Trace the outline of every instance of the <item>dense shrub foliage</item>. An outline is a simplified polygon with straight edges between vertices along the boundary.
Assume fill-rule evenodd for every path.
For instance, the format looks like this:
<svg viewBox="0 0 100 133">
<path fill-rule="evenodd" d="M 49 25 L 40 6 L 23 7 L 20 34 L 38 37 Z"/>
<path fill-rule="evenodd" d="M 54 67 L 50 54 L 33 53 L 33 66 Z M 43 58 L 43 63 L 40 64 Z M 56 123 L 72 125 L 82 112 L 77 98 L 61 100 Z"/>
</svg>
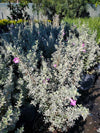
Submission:
<svg viewBox="0 0 100 133">
<path fill-rule="evenodd" d="M 20 52 L 25 53 L 26 53 L 31 49 L 34 44 L 35 46 L 35 41 L 38 40 L 39 44 L 39 49 L 43 51 L 43 54 L 46 58 L 51 56 L 51 53 L 54 52 L 55 49 L 54 44 L 56 43 L 58 36 L 59 30 L 60 32 L 61 27 L 55 27 L 53 28 L 50 22 L 46 23 L 48 24 L 46 25 L 41 22 L 39 23 L 31 23 L 31 25 L 26 25 L 28 24 L 24 25 L 23 24 L 21 25 L 16 25 L 16 27 L 11 30 L 10 33 L 8 33 L 5 37 L 5 34 L 2 34 L 2 37 L 7 41 L 10 43 L 10 42 L 17 47 L 20 46 Z"/>
<path fill-rule="evenodd" d="M 16 65 L 13 62 L 13 57 L 5 45 L 7 44 L 3 45 L 0 45 L 0 133 L 8 133 L 9 131 L 13 131 L 16 125 L 16 123 L 19 119 L 20 113 L 20 107 L 22 106 L 23 98 L 23 84 L 17 83 L 18 79 L 18 74 L 17 69 L 18 69 Z M 16 133 L 18 133 L 18 130 L 20 131 L 23 129 L 21 128 L 16 131 Z"/>
<path fill-rule="evenodd" d="M 45 121 L 47 122 L 51 122 L 52 127 L 60 128 L 62 131 L 67 130 L 67 126 L 71 127 L 74 123 L 74 120 L 78 118 L 81 115 L 82 115 L 84 119 L 85 117 L 84 113 L 80 114 L 82 113 L 80 112 L 85 112 L 86 115 L 87 114 L 87 110 L 80 105 L 73 107 L 70 106 L 70 100 L 71 98 L 75 100 L 77 100 L 79 95 L 77 91 L 78 88 L 80 87 L 79 82 L 84 71 L 87 70 L 97 63 L 96 56 L 97 52 L 98 54 L 100 53 L 98 45 L 96 43 L 95 39 L 96 33 L 90 36 L 87 32 L 89 30 L 83 26 L 82 28 L 78 29 L 79 33 L 79 39 L 75 37 L 76 36 L 70 34 L 68 41 L 67 46 L 62 42 L 61 41 L 63 37 L 62 33 L 60 34 L 59 39 L 59 45 L 55 47 L 57 47 L 57 51 L 53 53 L 52 63 L 50 65 L 50 68 L 47 67 L 49 64 L 43 61 L 43 68 L 41 68 L 42 72 L 38 74 L 39 73 L 34 74 L 36 81 L 37 81 L 35 87 L 34 85 L 34 89 L 30 90 L 30 95 L 33 97 L 32 104 L 36 105 L 34 104 L 38 103 L 39 105 L 40 111 L 42 111 L 45 117 Z M 35 95 L 38 94 L 37 96 Z M 67 112 L 64 111 L 66 110 Z M 67 116 L 67 121 L 66 119 Z"/>
<path fill-rule="evenodd" d="M 77 29 L 74 26 L 70 27 L 68 25 L 63 25 L 63 24 L 59 27 L 54 27 L 48 22 L 47 26 L 42 23 L 35 23 L 31 22 L 31 25 L 21 25 L 14 28 L 10 30 L 10 33 L 6 34 L 2 34 L 2 42 L 1 49 L 0 54 L 1 52 L 0 69 L 0 96 L 2 100 L 0 104 L 1 108 L 1 117 L 0 122 L 2 126 L 0 128 L 1 132 L 7 132 L 11 129 L 13 130 L 19 118 L 20 112 L 20 107 L 25 104 L 25 100 L 31 98 L 31 104 L 39 107 L 38 112 L 43 113 L 45 123 L 51 124 L 49 130 L 53 131 L 55 129 L 62 131 L 68 131 L 68 128 L 70 128 L 75 124 L 75 120 L 82 116 L 84 120 L 89 113 L 88 109 L 84 107 L 80 104 L 78 104 L 77 99 L 81 96 L 78 91 L 80 87 L 80 83 L 82 75 L 88 71 L 97 64 L 100 63 L 100 50 L 95 40 L 96 38 L 96 31 L 92 35 L 90 30 L 88 29 L 88 25 L 83 25 Z M 23 127 L 22 127 L 16 131 L 23 130 Z"/>
<path fill-rule="evenodd" d="M 62 24 L 58 27 L 51 24 L 53 19 L 54 14 L 58 14 L 60 19 L 60 20 L 67 15 L 67 17 L 84 17 L 89 15 L 86 10 L 86 6 L 87 0 L 74 0 L 70 1 L 70 0 L 65 1 L 57 0 L 56 1 L 52 0 L 47 1 L 43 0 L 32 0 L 36 5 L 32 8 L 37 9 L 38 15 L 41 9 L 45 15 L 47 15 L 50 20 L 47 21 L 47 23 L 42 21 L 41 22 L 34 20 L 34 22 L 30 21 L 28 22 L 26 21 L 22 24 L 18 24 L 24 19 L 28 19 L 29 17 L 25 10 L 28 5 L 27 1 L 22 1 L 14 7 L 10 2 L 8 6 L 10 8 L 11 12 L 12 19 L 15 19 L 15 21 L 11 20 L 1 20 L 1 25 L 7 26 L 10 25 L 9 29 L 9 33 L 1 33 L 2 41 L 0 44 L 0 99 L 1 97 L 0 106 L 0 133 L 6 133 L 11 132 L 20 133 L 24 132 L 24 128 L 25 124 L 17 128 L 16 125 L 20 117 L 21 113 L 21 109 L 27 102 L 31 100 L 31 104 L 38 108 L 38 112 L 42 114 L 44 118 L 44 122 L 49 125 L 49 130 L 53 132 L 55 129 L 63 132 L 67 132 L 69 128 L 74 127 L 75 121 L 81 117 L 82 117 L 84 121 L 89 113 L 89 110 L 81 104 L 78 103 L 79 97 L 81 96 L 78 90 L 81 88 L 81 83 L 85 74 L 89 74 L 90 70 L 94 68 L 100 61 L 100 49 L 96 42 L 96 39 L 98 35 L 95 30 L 89 30 L 89 25 L 84 23 L 80 24 L 81 22 L 77 23 L 78 29 L 74 24 L 70 25 L 67 23 Z"/>
</svg>

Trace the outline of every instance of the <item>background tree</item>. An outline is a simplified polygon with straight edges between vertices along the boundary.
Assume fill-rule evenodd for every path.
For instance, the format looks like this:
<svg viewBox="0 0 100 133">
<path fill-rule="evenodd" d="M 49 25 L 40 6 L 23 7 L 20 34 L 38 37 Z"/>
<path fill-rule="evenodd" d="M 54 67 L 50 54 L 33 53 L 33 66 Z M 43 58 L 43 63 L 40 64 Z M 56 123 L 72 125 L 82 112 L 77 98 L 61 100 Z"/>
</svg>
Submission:
<svg viewBox="0 0 100 133">
<path fill-rule="evenodd" d="M 100 6 L 100 0 L 99 0 L 95 2 L 95 6 L 96 8 L 99 4 Z"/>
<path fill-rule="evenodd" d="M 26 12 L 26 8 L 29 8 L 28 3 L 27 1 L 23 0 L 20 2 L 20 3 L 15 5 L 11 4 L 11 3 L 10 1 L 8 5 L 7 5 L 10 10 L 10 14 L 13 20 L 24 19 L 28 20 L 30 17 L 28 13 Z M 7 18 L 12 19 L 10 17 Z"/>
<path fill-rule="evenodd" d="M 90 15 L 88 14 L 86 9 L 87 7 L 86 8 L 87 2 L 87 0 L 55 0 L 57 1 L 53 0 L 32 0 L 33 4 L 35 4 L 35 8 L 38 9 L 39 12 L 41 10 L 45 16 L 46 14 L 50 20 L 54 20 L 53 19 L 54 14 L 58 14 L 60 19 L 60 21 L 63 17 L 67 16 L 71 18 L 76 17 L 85 17 Z"/>
</svg>

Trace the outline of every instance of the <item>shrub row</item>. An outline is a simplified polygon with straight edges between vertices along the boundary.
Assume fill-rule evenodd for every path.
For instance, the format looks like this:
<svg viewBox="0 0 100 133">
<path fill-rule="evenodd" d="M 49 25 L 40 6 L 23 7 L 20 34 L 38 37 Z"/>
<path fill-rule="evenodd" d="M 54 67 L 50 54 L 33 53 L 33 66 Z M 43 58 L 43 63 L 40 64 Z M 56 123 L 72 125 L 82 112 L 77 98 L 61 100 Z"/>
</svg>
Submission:
<svg viewBox="0 0 100 133">
<path fill-rule="evenodd" d="M 1 20 L 0 21 L 0 25 L 15 24 L 18 24 L 24 22 L 24 20 L 20 19 L 16 21 L 17 20 L 13 20 L 3 19 Z"/>
</svg>

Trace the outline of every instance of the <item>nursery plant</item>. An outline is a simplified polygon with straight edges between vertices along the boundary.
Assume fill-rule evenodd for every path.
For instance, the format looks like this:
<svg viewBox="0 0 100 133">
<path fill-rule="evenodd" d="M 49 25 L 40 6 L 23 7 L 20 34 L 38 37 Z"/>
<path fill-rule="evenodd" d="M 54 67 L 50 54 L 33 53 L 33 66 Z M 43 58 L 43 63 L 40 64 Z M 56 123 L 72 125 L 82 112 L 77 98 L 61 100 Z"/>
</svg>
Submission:
<svg viewBox="0 0 100 133">
<path fill-rule="evenodd" d="M 26 22 L 25 26 L 24 24 L 16 25 L 16 26 L 12 31 L 12 27 L 9 33 L 5 35 L 6 34 L 2 34 L 2 38 L 6 40 L 6 41 L 10 43 L 10 42 L 17 47 L 20 46 L 20 50 L 23 54 L 23 52 L 26 53 L 31 49 L 34 44 L 35 46 L 35 41 L 38 40 L 39 44 L 39 49 L 43 51 L 43 55 L 47 58 L 49 58 L 51 55 L 55 50 L 54 44 L 56 43 L 58 34 L 60 30 L 61 27 L 54 27 L 54 29 L 50 22 L 47 22 L 47 24 L 43 24 L 43 22 L 35 23 L 37 22 L 32 22 L 30 25 Z"/>
<path fill-rule="evenodd" d="M 62 77 L 61 73 L 63 72 L 61 69 L 60 73 L 57 69 L 56 70 L 57 64 L 51 64 L 49 67 L 49 64 L 44 60 L 41 51 L 38 56 L 36 52 L 38 47 L 36 44 L 33 48 L 27 55 L 26 57 L 22 56 L 19 52 L 18 50 L 14 49 L 15 48 L 6 43 L 6 47 L 11 54 L 12 52 L 12 56 L 14 56 L 13 62 L 16 64 L 18 64 L 18 72 L 22 74 L 23 76 L 18 79 L 18 83 L 21 83 L 24 88 L 24 90 L 27 89 L 29 90 L 29 98 L 30 96 L 32 100 L 31 103 L 32 104 L 36 106 L 38 105 L 39 106 L 39 110 L 38 111 L 44 115 L 44 120 L 46 123 L 50 123 L 50 129 L 48 130 L 53 130 L 56 128 L 57 130 L 66 131 L 72 126 L 74 125 L 76 119 L 82 115 L 84 119 L 85 119 L 88 114 L 88 109 L 87 109 L 81 105 L 78 105 L 77 102 L 77 98 L 79 97 L 79 93 L 77 91 L 77 87 L 76 89 L 78 78 L 77 80 L 74 84 L 70 82 L 71 77 L 69 74 L 70 71 L 68 71 L 69 79 L 69 84 L 68 81 L 67 82 L 68 78 L 65 80 L 66 76 L 63 75 L 63 79 L 61 79 Z M 40 69 L 39 71 L 36 67 L 37 61 L 37 57 L 42 58 L 42 65 Z M 24 85 L 22 81 L 24 80 L 27 82 L 27 86 L 25 87 Z M 80 72 L 78 69 L 78 74 L 80 73 L 81 69 L 80 67 Z M 15 71 L 17 71 L 16 68 Z M 32 60 L 31 58 L 32 56 Z M 76 83 L 76 87 L 75 85 Z"/>
<path fill-rule="evenodd" d="M 61 41 L 63 37 L 62 32 L 61 33 L 59 37 L 59 45 L 56 46 L 57 50 L 57 51 L 53 53 L 52 58 L 52 62 L 51 64 L 47 63 L 42 59 L 43 61 L 41 71 L 42 72 L 38 74 L 38 73 L 34 74 L 36 82 L 36 84 L 32 90 L 30 88 L 30 96 L 33 98 L 32 103 L 34 105 L 39 104 L 39 111 L 43 112 L 45 119 L 44 117 L 45 122 L 46 122 L 51 124 L 50 129 L 51 130 L 57 129 L 61 131 L 67 131 L 68 127 L 72 127 L 74 124 L 75 120 L 79 118 L 80 114 L 85 119 L 88 114 L 88 110 L 81 105 L 78 105 L 77 100 L 79 96 L 78 90 L 80 87 L 79 81 L 81 81 L 81 77 L 83 73 L 84 74 L 85 70 L 87 70 L 92 67 L 91 66 L 95 65 L 97 61 L 95 59 L 97 52 L 100 53 L 98 50 L 98 46 L 95 41 L 95 32 L 92 36 L 88 35 L 87 31 L 84 26 L 83 24 L 83 26 L 79 31 L 79 35 L 80 33 L 79 39 L 74 36 L 70 36 L 69 38 L 70 38 L 67 44 L 67 46 L 62 42 Z M 88 63 L 86 65 L 84 61 L 84 60 Z M 91 45 L 91 46 L 88 45 L 92 44 Z M 84 30 L 84 35 L 83 33 Z"/>
<path fill-rule="evenodd" d="M 56 130 L 61 131 L 66 131 L 74 125 L 76 120 L 81 116 L 85 120 L 88 114 L 89 114 L 89 110 L 80 104 L 78 104 L 78 100 L 81 95 L 79 94 L 78 90 L 81 86 L 80 83 L 82 75 L 90 69 L 100 62 L 100 50 L 98 45 L 97 45 L 95 40 L 96 36 L 96 31 L 93 35 L 87 26 L 83 25 L 78 29 L 79 36 L 73 35 L 73 26 L 71 31 L 68 32 L 64 25 L 62 25 L 57 29 L 49 26 L 50 24 L 46 26 L 42 24 L 40 25 L 36 25 L 32 23 L 30 28 L 27 24 L 26 26 L 21 25 L 7 35 L 2 35 L 3 40 L 5 40 L 2 47 L 5 47 L 8 52 L 12 54 L 11 59 L 7 58 L 7 62 L 11 61 L 9 65 L 12 66 L 12 62 L 13 62 L 15 66 L 14 71 L 15 75 L 19 75 L 15 81 L 15 89 L 19 87 L 18 92 L 23 92 L 23 105 L 26 99 L 31 99 L 31 104 L 37 107 L 38 105 L 38 112 L 42 113 L 44 117 L 44 122 L 49 124 L 49 130 L 52 131 Z M 53 42 L 47 40 L 50 36 L 50 40 L 54 40 Z M 46 57 L 48 53 L 52 56 L 48 57 L 50 58 Z M 28 89 L 28 95 L 24 92 Z M 27 35 L 27 46 L 25 39 Z M 51 43 L 54 49 L 52 52 Z M 64 35 L 67 38 L 64 41 Z M 42 49 L 40 44 L 44 47 Z M 70 34 L 67 36 L 67 32 Z"/>
<path fill-rule="evenodd" d="M 0 42 L 0 100 L 1 98 L 0 103 L 0 133 L 7 133 L 14 130 L 16 126 L 16 122 L 19 120 L 20 112 L 20 107 L 22 106 L 23 100 L 23 83 L 19 82 L 18 84 L 17 82 L 18 74 L 17 70 L 18 68 L 16 64 L 15 59 L 11 54 L 5 45 L 4 46 L 2 41 L 2 46 Z M 21 127 L 14 132 L 17 133 L 22 133 L 24 128 L 22 127 Z"/>
<path fill-rule="evenodd" d="M 50 58 L 52 53 L 55 51 L 55 44 L 59 43 L 58 42 L 58 35 L 62 27 L 63 26 L 54 26 L 52 25 L 50 20 L 44 22 L 42 21 L 38 21 L 34 20 L 34 22 L 30 23 L 30 26 L 26 21 L 23 25 L 23 23 L 19 25 L 17 25 L 14 27 L 9 28 L 11 29 L 9 33 L 5 35 L 6 34 L 2 34 L 2 38 L 6 40 L 6 41 L 10 43 L 10 42 L 17 47 L 21 45 L 20 50 L 23 54 L 24 51 L 24 53 L 31 49 L 31 48 L 35 43 L 36 40 L 38 40 L 39 45 L 39 49 L 43 51 L 43 54 L 45 58 Z M 63 36 L 63 40 L 61 40 L 65 42 L 63 43 L 67 43 L 67 39 L 66 39 L 69 35 L 69 31 L 70 29 L 72 33 L 75 33 L 76 37 L 78 33 L 76 31 L 76 27 L 75 29 L 71 29 L 71 26 L 68 24 L 66 24 L 64 29 L 66 30 L 66 34 Z"/>
</svg>

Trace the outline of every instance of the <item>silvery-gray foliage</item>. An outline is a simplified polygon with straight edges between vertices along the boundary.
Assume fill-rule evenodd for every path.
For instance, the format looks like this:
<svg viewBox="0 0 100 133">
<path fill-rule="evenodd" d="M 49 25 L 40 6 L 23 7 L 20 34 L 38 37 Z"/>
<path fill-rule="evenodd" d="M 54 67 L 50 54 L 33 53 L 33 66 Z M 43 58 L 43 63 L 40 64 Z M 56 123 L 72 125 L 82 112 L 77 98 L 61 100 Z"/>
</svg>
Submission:
<svg viewBox="0 0 100 133">
<path fill-rule="evenodd" d="M 38 40 L 39 44 L 39 49 L 43 51 L 44 56 L 47 58 L 47 57 L 51 57 L 51 52 L 52 54 L 55 50 L 54 44 L 56 43 L 58 36 L 59 30 L 60 32 L 61 27 L 53 27 L 48 21 L 48 24 L 46 25 L 41 22 L 40 23 L 36 23 L 32 22 L 30 25 L 26 23 L 25 25 L 21 24 L 20 25 L 16 25 L 15 28 L 11 29 L 9 33 L 8 32 L 5 37 L 5 34 L 2 34 L 2 38 L 3 38 L 10 43 L 12 43 L 12 46 L 20 47 L 20 53 L 22 52 L 26 53 L 31 49 L 34 44 L 35 46 L 35 41 Z"/>
<path fill-rule="evenodd" d="M 85 120 L 88 113 L 88 109 L 87 109 L 81 105 L 76 104 L 78 105 L 72 107 L 70 104 L 70 98 L 77 100 L 77 98 L 81 95 L 77 92 L 78 80 L 80 79 L 75 78 L 80 76 L 79 75 L 82 70 L 83 64 L 81 60 L 81 66 L 77 71 L 77 67 L 73 72 L 73 69 L 71 73 L 71 69 L 67 70 L 66 67 L 71 61 L 66 62 L 67 57 L 63 58 L 66 54 L 66 49 L 67 47 L 62 44 L 63 42 L 59 39 L 60 46 L 59 50 L 56 51 L 53 56 L 55 55 L 54 59 L 51 65 L 48 66 L 48 64 L 45 60 L 41 52 L 42 66 L 39 72 L 36 68 L 36 66 L 37 60 L 35 60 L 37 56 L 36 51 L 38 45 L 37 41 L 36 44 L 30 52 L 25 56 L 21 55 L 19 49 L 16 49 L 10 45 L 6 43 L 6 47 L 8 51 L 12 53 L 12 56 L 21 58 L 20 59 L 19 66 L 19 72 L 23 74 L 23 77 L 18 80 L 18 83 L 23 84 L 24 79 L 27 83 L 26 89 L 25 87 L 24 90 L 27 89 L 29 90 L 29 97 L 33 98 L 31 103 L 34 105 L 39 105 L 39 109 L 38 111 L 42 113 L 44 115 L 44 119 L 46 123 L 51 123 L 51 127 L 57 128 L 62 130 L 62 131 L 66 130 L 67 132 L 67 128 L 73 126 L 75 122 L 75 120 L 79 118 L 81 114 Z M 58 64 L 54 61 L 58 61 L 56 59 L 56 54 L 57 54 L 59 58 L 59 63 L 61 57 L 63 61 L 61 65 Z M 53 67 L 55 62 L 57 64 L 57 68 Z M 77 62 L 76 66 L 79 66 L 78 60 Z M 60 34 L 59 38 L 62 38 L 62 35 Z M 73 75 L 73 73 L 75 77 L 72 79 Z M 74 78 L 77 80 L 74 81 Z M 33 70 L 32 72 L 32 68 L 33 66 Z"/>
<path fill-rule="evenodd" d="M 24 53 L 25 54 L 31 49 L 33 45 L 35 45 L 36 40 L 38 40 L 39 48 L 39 49 L 43 51 L 43 56 L 44 54 L 45 58 L 50 58 L 52 53 L 55 51 L 55 44 L 58 44 L 59 45 L 58 41 L 59 39 L 59 34 L 62 29 L 62 25 L 58 26 L 60 27 L 54 26 L 49 22 L 47 24 L 43 24 L 43 22 L 37 22 L 39 23 L 31 22 L 31 24 L 25 23 L 24 25 L 22 24 L 17 24 L 14 28 L 10 28 L 10 32 L 5 35 L 6 34 L 2 34 L 2 38 L 3 38 L 8 42 L 12 44 L 12 46 L 15 46 L 16 48 L 20 47 L 20 53 Z M 64 27 L 64 29 L 62 33 L 63 35 L 63 32 L 66 32 L 66 38 L 64 35 L 62 39 L 66 44 L 67 41 L 66 40 L 67 36 L 69 36 L 70 25 L 66 24 Z M 72 34 L 75 34 L 73 33 L 77 31 L 75 31 L 72 29 Z"/>
<path fill-rule="evenodd" d="M 100 51 L 99 44 L 98 46 L 95 39 L 97 34 L 96 31 L 92 34 L 91 35 L 91 31 L 88 27 L 88 24 L 84 24 L 78 28 L 77 27 L 78 34 L 79 32 L 79 36 L 78 38 L 70 32 L 67 44 L 68 45 L 67 47 L 68 51 L 67 52 L 70 59 L 70 56 L 73 61 L 73 56 L 75 59 L 75 57 L 78 53 L 79 62 L 81 59 L 84 65 L 83 66 L 83 72 L 85 72 L 81 74 L 81 79 L 82 81 L 80 83 L 82 86 L 80 87 L 86 89 L 90 87 L 88 86 L 90 85 L 83 87 L 84 86 L 83 84 L 87 85 L 86 84 L 86 83 L 84 80 L 84 76 L 88 74 L 89 75 L 87 81 L 88 80 L 89 81 L 92 80 L 92 84 L 90 86 L 93 85 L 95 78 L 93 77 L 96 77 L 92 75 L 92 77 L 90 80 L 89 76 L 90 78 L 92 73 L 93 74 L 95 71 L 91 73 L 91 70 L 93 70 L 93 69 L 100 61 Z M 89 83 L 88 81 L 87 84 L 88 83 Z"/>
<path fill-rule="evenodd" d="M 89 112 L 86 108 L 81 105 L 77 104 L 76 106 L 71 106 L 70 103 L 70 99 L 77 100 L 80 95 L 77 90 L 80 86 L 79 81 L 81 80 L 81 76 L 84 71 L 86 72 L 88 69 L 96 65 L 97 63 L 97 55 L 99 58 L 99 49 L 97 45 L 95 40 L 96 34 L 91 35 L 87 28 L 84 25 L 78 29 L 79 34 L 79 38 L 78 38 L 73 34 L 70 31 L 67 43 L 66 44 L 63 40 L 64 27 L 60 30 L 56 40 L 53 37 L 53 33 L 55 32 L 52 32 L 52 37 L 54 40 L 54 42 L 52 41 L 51 45 L 55 46 L 56 50 L 52 55 L 51 62 L 48 63 L 43 56 L 39 45 L 42 44 L 42 41 L 40 44 L 41 35 L 45 35 L 45 30 L 47 35 L 47 32 L 44 26 L 44 30 L 40 28 L 39 30 L 40 38 L 36 36 L 37 41 L 33 41 L 35 45 L 33 46 L 32 44 L 31 50 L 29 49 L 25 54 L 21 46 L 22 45 L 26 42 L 22 36 L 24 34 L 22 28 L 18 34 L 20 42 L 22 38 L 22 40 L 23 40 L 19 46 L 17 48 L 16 44 L 18 44 L 16 37 L 14 41 L 13 33 L 12 35 L 13 39 L 8 41 L 8 43 L 4 42 L 5 48 L 6 46 L 7 51 L 12 54 L 13 57 L 19 57 L 20 61 L 18 65 L 18 70 L 22 75 L 18 81 L 19 86 L 18 88 L 22 87 L 24 91 L 27 89 L 29 90 L 29 96 L 26 98 L 31 97 L 32 99 L 31 104 L 36 105 L 34 106 L 39 105 L 39 109 L 38 111 L 42 113 L 44 116 L 44 121 L 47 123 L 51 123 L 50 129 L 55 128 L 59 129 L 63 131 L 67 131 L 67 128 L 73 126 L 75 122 L 75 120 L 82 116 L 84 120 L 87 116 Z M 47 48 L 44 40 L 43 45 L 46 49 L 46 54 L 49 53 L 53 53 L 48 50 L 52 50 L 48 46 Z M 41 65 L 40 69 L 37 69 L 37 63 L 40 59 L 41 61 Z M 45 40 L 49 36 L 50 32 L 48 32 L 48 35 L 44 36 Z M 29 35 L 30 37 L 31 35 L 30 40 L 32 39 L 31 33 L 34 34 L 32 31 Z M 28 82 L 25 86 L 23 81 L 24 81 Z M 4 37 L 2 38 L 6 39 L 8 38 Z M 7 55 L 7 60 L 9 61 L 8 57 Z M 52 39 L 51 38 L 49 42 L 52 40 Z M 28 38 L 28 34 L 27 32 L 27 36 Z M 24 36 L 25 37 L 26 33 Z M 30 43 L 29 46 L 31 45 Z"/>
<path fill-rule="evenodd" d="M 88 113 L 88 110 L 80 105 L 75 106 L 77 107 L 71 107 L 70 104 L 70 98 L 72 98 L 76 100 L 79 96 L 79 92 L 78 94 L 77 89 L 79 87 L 80 75 L 83 71 L 84 66 L 84 62 L 80 58 L 83 54 L 84 53 L 80 53 L 80 48 L 76 47 L 76 49 L 73 49 L 73 53 L 71 53 L 72 49 L 71 46 L 67 45 L 67 46 L 61 41 L 63 37 L 62 34 L 62 30 L 61 33 L 59 36 L 59 45 L 56 46 L 57 50 L 57 51 L 53 53 L 53 55 L 51 67 L 48 67 L 47 61 L 46 63 L 43 58 L 42 56 L 42 65 L 41 72 L 35 72 L 34 75 L 35 83 L 33 87 L 31 89 L 31 83 L 26 87 L 28 87 L 30 91 L 29 94 L 32 98 L 32 104 L 36 105 L 39 104 L 39 112 L 41 112 L 44 114 L 45 118 L 45 122 L 50 122 L 52 126 L 53 126 L 59 129 L 60 128 L 61 129 L 73 126 L 76 119 L 78 119 L 79 116 L 82 115 L 84 119 L 85 119 Z M 54 67 L 54 64 L 56 64 L 56 67 Z"/>
<path fill-rule="evenodd" d="M 33 105 L 39 104 L 39 112 L 42 112 L 45 118 L 45 122 L 50 122 L 52 126 L 62 130 L 65 129 L 67 130 L 67 127 L 70 127 L 74 125 L 75 120 L 79 118 L 80 115 L 82 115 L 84 119 L 85 119 L 88 113 L 88 110 L 80 105 L 73 107 L 70 106 L 70 98 L 73 98 L 75 101 L 80 96 L 78 92 L 77 91 L 77 84 L 79 80 L 78 78 L 82 69 L 80 66 L 73 71 L 73 70 L 71 69 L 68 70 L 69 61 L 68 63 L 65 56 L 65 58 L 62 58 L 62 56 L 66 55 L 66 53 L 61 54 L 60 52 L 60 56 L 63 61 L 61 63 L 57 68 L 54 68 L 53 63 L 50 69 L 45 61 L 42 62 L 43 68 L 42 70 L 41 68 L 41 73 L 34 73 L 34 75 L 36 83 L 30 90 L 29 94 L 32 98 L 33 99 L 32 102 Z M 77 70 L 78 68 L 80 71 Z M 78 64 L 77 62 L 76 66 Z M 82 67 L 83 65 L 83 64 L 81 65 Z M 57 55 L 59 56 L 58 53 Z M 72 70 L 72 72 L 70 71 L 71 70 Z M 74 74 L 74 79 L 73 77 Z M 75 77 L 75 82 L 74 80 Z"/>
<path fill-rule="evenodd" d="M 0 48 L 0 133 L 8 133 L 8 132 L 13 130 L 15 128 L 16 124 L 16 123 L 19 119 L 20 113 L 20 108 L 22 104 L 23 94 L 23 92 L 21 84 L 17 84 L 15 87 L 15 83 L 14 79 L 16 78 L 14 71 L 14 67 L 15 66 L 11 65 L 11 54 L 7 48 L 6 43 L 5 45 L 1 45 Z"/>
<path fill-rule="evenodd" d="M 18 129 L 17 127 L 17 131 L 14 132 L 17 133 L 23 133 L 24 131 L 24 127 L 22 125 L 22 127 Z"/>
<path fill-rule="evenodd" d="M 99 48 L 95 41 L 96 33 L 90 36 L 89 29 L 85 26 L 84 25 L 78 29 L 79 34 L 79 38 L 76 37 L 70 33 L 68 41 L 67 46 L 61 41 L 63 30 L 59 36 L 59 45 L 56 45 L 56 47 L 57 51 L 53 53 L 52 58 L 52 62 L 51 67 L 48 68 L 48 64 L 44 61 L 42 62 L 42 66 L 41 73 L 35 73 L 34 75 L 36 80 L 36 84 L 33 88 L 29 93 L 33 99 L 32 102 L 33 105 L 39 104 L 39 111 L 44 113 L 45 118 L 45 122 L 51 122 L 51 126 L 62 129 L 67 129 L 67 126 L 71 127 L 72 126 L 73 126 L 76 119 L 81 115 L 82 115 L 84 119 L 85 119 L 88 113 L 88 110 L 80 105 L 73 107 L 70 106 L 70 98 L 77 100 L 79 96 L 79 94 L 77 90 L 80 86 L 79 82 L 84 71 L 86 71 L 97 64 L 97 56 L 99 56 Z"/>
<path fill-rule="evenodd" d="M 77 29 L 79 33 L 79 38 L 76 38 L 74 35 L 70 34 L 70 36 L 68 40 L 68 49 L 70 49 L 70 54 L 74 56 L 74 54 L 75 56 L 78 50 L 80 51 L 79 54 L 79 59 L 82 60 L 83 60 L 84 64 L 84 70 L 88 70 L 93 67 L 100 62 L 100 49 L 98 44 L 97 46 L 96 39 L 95 41 L 97 33 L 95 30 L 93 34 L 91 34 L 91 30 L 88 27 L 88 23 L 87 25 L 85 24 L 84 24 L 78 28 Z"/>
</svg>

